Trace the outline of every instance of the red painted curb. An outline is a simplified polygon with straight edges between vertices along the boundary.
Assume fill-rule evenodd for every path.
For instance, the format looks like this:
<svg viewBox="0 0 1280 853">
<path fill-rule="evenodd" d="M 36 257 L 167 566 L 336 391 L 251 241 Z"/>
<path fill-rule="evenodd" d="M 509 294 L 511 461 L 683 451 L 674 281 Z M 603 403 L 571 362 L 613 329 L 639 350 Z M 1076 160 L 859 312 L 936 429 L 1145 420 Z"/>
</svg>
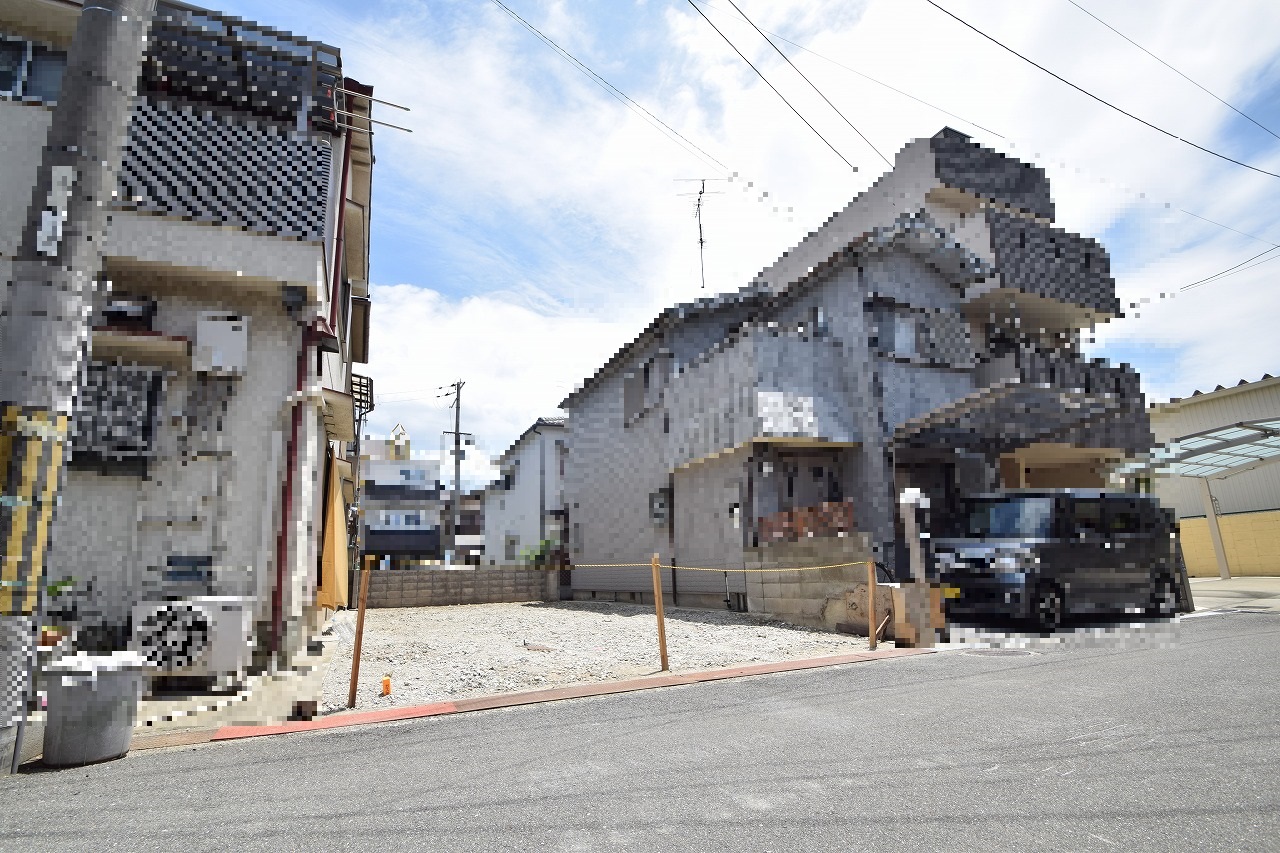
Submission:
<svg viewBox="0 0 1280 853">
<path fill-rule="evenodd" d="M 347 727 L 517 706 L 570 699 L 623 693 L 649 689 L 800 670 L 931 653 L 933 649 L 894 648 L 890 649 L 817 658 L 756 664 L 690 673 L 669 673 L 611 682 L 578 685 L 373 711 L 341 713 L 308 721 L 300 721 L 268 726 L 225 726 L 217 730 L 209 740 L 218 741 Z"/>
<path fill-rule="evenodd" d="M 386 722 L 455 713 L 457 708 L 450 701 L 431 704 L 336 715 L 305 721 L 297 721 L 271 726 L 225 726 L 218 729 L 211 739 L 215 741 L 317 730 Z"/>
</svg>

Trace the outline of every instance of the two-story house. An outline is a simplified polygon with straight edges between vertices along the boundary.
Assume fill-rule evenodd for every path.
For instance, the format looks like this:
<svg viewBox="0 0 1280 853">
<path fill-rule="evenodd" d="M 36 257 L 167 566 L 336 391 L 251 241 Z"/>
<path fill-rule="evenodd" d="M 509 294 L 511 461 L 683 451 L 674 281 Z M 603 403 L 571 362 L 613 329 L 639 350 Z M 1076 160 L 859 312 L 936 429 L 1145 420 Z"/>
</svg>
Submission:
<svg viewBox="0 0 1280 853">
<path fill-rule="evenodd" d="M 539 417 L 495 462 L 500 474 L 499 479 L 486 489 L 484 510 L 485 530 L 484 560 L 491 565 L 513 564 L 538 558 L 547 563 L 558 562 L 563 554 L 565 527 L 564 475 L 568 451 L 566 440 L 567 431 L 564 417 Z"/>
<path fill-rule="evenodd" d="M 212 596 L 243 601 L 254 659 L 286 666 L 318 626 L 323 610 L 345 604 L 348 505 L 354 494 L 347 449 L 354 436 L 352 365 L 367 361 L 369 331 L 368 246 L 372 152 L 369 87 L 344 76 L 339 49 L 250 22 L 166 0 L 153 20 L 106 234 L 102 288 L 95 298 L 91 346 L 78 397 L 68 471 L 51 537 L 48 577 L 74 581 L 82 628 L 112 637 L 128 633 L 138 604 Z M 61 73 L 82 4 L 65 0 L 3 0 L 0 6 L 0 274 L 7 276 L 28 211 Z"/>
<path fill-rule="evenodd" d="M 656 552 L 664 565 L 723 568 L 730 573 L 671 571 L 666 582 L 681 604 L 747 606 L 745 573 L 732 574 L 783 542 L 827 543 L 828 562 L 875 558 L 901 574 L 903 545 L 896 496 L 905 486 L 919 487 L 932 497 L 935 514 L 944 513 L 959 495 L 1000 487 L 1105 487 L 1108 463 L 1149 447 L 1151 438 L 1136 372 L 1081 356 L 1081 332 L 1120 314 L 1107 254 L 1096 241 L 1053 227 L 1054 207 L 1044 171 L 982 147 L 952 129 L 906 144 L 889 172 L 737 292 L 670 307 L 565 399 L 570 452 L 565 487 L 571 521 L 570 550 L 574 564 L 643 562 Z M 575 598 L 614 595 L 638 600 L 651 586 L 647 570 L 581 569 L 572 572 Z"/>
</svg>

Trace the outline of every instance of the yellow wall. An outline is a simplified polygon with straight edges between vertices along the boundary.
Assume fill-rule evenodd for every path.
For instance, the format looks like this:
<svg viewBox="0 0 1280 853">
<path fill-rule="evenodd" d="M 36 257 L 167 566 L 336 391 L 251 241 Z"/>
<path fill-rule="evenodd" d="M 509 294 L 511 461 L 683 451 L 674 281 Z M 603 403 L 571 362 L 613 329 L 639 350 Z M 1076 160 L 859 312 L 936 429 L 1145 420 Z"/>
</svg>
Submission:
<svg viewBox="0 0 1280 853">
<path fill-rule="evenodd" d="M 1219 517 L 1219 524 L 1232 576 L 1280 576 L 1280 509 L 1271 511 L 1233 514 Z M 1180 535 L 1185 561 L 1190 575 L 1217 577 L 1219 573 L 1206 518 L 1180 519 Z"/>
</svg>

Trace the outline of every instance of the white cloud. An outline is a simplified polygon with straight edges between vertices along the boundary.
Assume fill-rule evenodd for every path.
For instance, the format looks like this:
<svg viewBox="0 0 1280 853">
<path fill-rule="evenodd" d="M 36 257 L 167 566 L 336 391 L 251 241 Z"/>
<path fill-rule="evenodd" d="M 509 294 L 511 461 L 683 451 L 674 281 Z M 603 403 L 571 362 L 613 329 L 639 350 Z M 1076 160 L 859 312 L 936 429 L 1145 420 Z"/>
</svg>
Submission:
<svg viewBox="0 0 1280 853">
<path fill-rule="evenodd" d="M 463 379 L 461 431 L 475 434 L 476 446 L 469 449 L 463 465 L 464 485 L 482 485 L 495 475 L 488 461 L 496 457 L 539 416 L 556 415 L 558 403 L 638 329 L 631 324 L 572 317 L 548 317 L 521 306 L 481 295 L 452 303 L 431 290 L 409 285 L 374 286 L 372 295 L 376 334 L 371 339 L 370 375 L 374 377 L 376 406 L 365 434 L 389 434 L 397 422 L 406 425 L 414 448 L 437 459 L 444 444 L 453 440 L 442 433 L 453 428 L 454 415 L 440 385 Z M 452 482 L 452 459 L 442 465 L 442 476 Z"/>
<path fill-rule="evenodd" d="M 427 214 L 448 220 L 485 279 L 473 295 L 451 298 L 408 281 L 375 282 L 372 374 L 379 392 L 428 389 L 427 398 L 380 404 L 371 425 L 383 431 L 403 421 L 420 447 L 432 446 L 450 416 L 432 389 L 465 378 L 463 427 L 480 438 L 469 476 L 483 478 L 483 454 L 495 455 L 636 333 L 666 304 L 700 296 L 697 234 L 689 185 L 672 180 L 716 174 L 487 4 L 445 4 L 449 25 L 408 3 L 397 19 L 342 23 L 347 73 L 376 85 L 379 96 L 413 107 L 413 137 L 377 135 L 375 253 L 379 220 L 407 224 Z M 822 59 L 787 48 L 796 63 L 886 156 L 948 123 L 975 135 L 976 140 L 1048 169 L 1062 226 L 1107 240 L 1123 301 L 1151 297 L 1235 264 L 1264 245 L 1175 212 L 1180 207 L 1276 241 L 1275 179 L 1226 164 L 1119 116 L 1001 50 L 924 3 L 739 4 L 771 30 L 1007 136 L 1003 140 L 879 87 Z M 853 175 L 690 9 L 683 5 L 640 4 L 630 11 L 658 33 L 646 69 L 608 58 L 608 77 L 646 81 L 627 93 L 742 177 L 738 182 L 710 184 L 704 211 L 708 292 L 738 288 L 874 180 L 885 164 L 720 0 L 708 14 L 841 152 L 861 168 Z M 1066 77 L 1149 120 L 1208 147 L 1252 152 L 1241 158 L 1280 172 L 1280 151 L 1255 129 L 1227 134 L 1229 111 L 1067 4 L 950 2 L 946 7 Z M 1267 326 L 1279 305 L 1270 282 L 1279 262 L 1161 302 L 1098 331 L 1101 344 L 1173 347 L 1171 359 L 1149 361 L 1148 390 L 1156 398 L 1273 371 L 1280 348 Z M 1179 3 L 1094 4 L 1092 10 L 1226 99 L 1242 104 L 1275 89 L 1280 40 L 1280 5 Z M 573 51 L 604 56 L 626 32 L 601 29 L 582 6 L 521 3 L 515 9 Z"/>
</svg>

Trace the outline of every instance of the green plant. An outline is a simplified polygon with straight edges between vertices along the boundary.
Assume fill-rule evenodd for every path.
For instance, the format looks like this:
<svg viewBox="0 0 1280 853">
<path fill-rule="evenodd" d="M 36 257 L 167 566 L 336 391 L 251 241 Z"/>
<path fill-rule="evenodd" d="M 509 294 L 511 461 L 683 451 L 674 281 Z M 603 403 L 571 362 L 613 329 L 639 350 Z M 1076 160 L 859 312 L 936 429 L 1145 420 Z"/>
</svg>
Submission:
<svg viewBox="0 0 1280 853">
<path fill-rule="evenodd" d="M 535 565 L 544 565 L 547 561 L 549 556 L 555 545 L 553 541 L 549 539 L 545 539 L 540 542 L 538 546 L 526 549 L 521 553 L 520 558 L 522 562 L 531 563 Z"/>
</svg>

